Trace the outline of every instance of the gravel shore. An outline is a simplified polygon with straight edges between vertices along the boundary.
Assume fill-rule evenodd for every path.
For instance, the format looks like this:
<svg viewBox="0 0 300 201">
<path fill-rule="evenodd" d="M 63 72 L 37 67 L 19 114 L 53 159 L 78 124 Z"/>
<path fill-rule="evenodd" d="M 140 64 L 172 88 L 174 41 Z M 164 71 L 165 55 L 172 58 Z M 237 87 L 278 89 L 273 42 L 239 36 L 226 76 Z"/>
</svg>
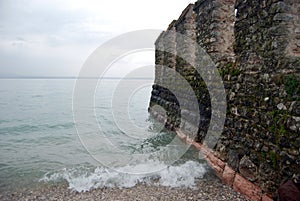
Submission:
<svg viewBox="0 0 300 201">
<path fill-rule="evenodd" d="M 140 184 L 132 188 L 125 188 L 121 189 L 117 188 L 109 188 L 95 189 L 88 192 L 79 193 L 68 189 L 67 184 L 54 185 L 44 184 L 32 189 L 23 189 L 16 192 L 9 192 L 1 193 L 0 200 L 27 200 L 25 201 L 34 200 L 57 200 L 61 201 L 66 200 L 82 201 L 93 200 L 133 200 L 138 201 L 147 200 L 201 200 L 205 201 L 209 200 L 216 201 L 248 201 L 243 196 L 235 192 L 229 187 L 223 184 L 220 180 L 202 179 L 197 184 L 196 189 L 174 188 L 151 185 Z"/>
</svg>

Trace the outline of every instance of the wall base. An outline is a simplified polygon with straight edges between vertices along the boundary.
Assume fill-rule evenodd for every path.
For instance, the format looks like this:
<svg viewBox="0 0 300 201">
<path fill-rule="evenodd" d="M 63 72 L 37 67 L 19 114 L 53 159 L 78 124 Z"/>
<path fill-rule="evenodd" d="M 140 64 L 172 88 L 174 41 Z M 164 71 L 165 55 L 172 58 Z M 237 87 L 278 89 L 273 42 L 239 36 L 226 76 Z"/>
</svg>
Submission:
<svg viewBox="0 0 300 201">
<path fill-rule="evenodd" d="M 248 199 L 255 201 L 271 201 L 273 200 L 270 195 L 265 194 L 260 187 L 254 184 L 246 179 L 227 165 L 226 163 L 217 157 L 214 151 L 208 148 L 204 145 L 196 142 L 188 138 L 181 130 L 177 129 L 176 132 L 177 136 L 184 142 L 192 145 L 199 150 L 203 157 L 208 163 L 215 171 L 217 175 L 224 183 L 243 195 Z"/>
</svg>

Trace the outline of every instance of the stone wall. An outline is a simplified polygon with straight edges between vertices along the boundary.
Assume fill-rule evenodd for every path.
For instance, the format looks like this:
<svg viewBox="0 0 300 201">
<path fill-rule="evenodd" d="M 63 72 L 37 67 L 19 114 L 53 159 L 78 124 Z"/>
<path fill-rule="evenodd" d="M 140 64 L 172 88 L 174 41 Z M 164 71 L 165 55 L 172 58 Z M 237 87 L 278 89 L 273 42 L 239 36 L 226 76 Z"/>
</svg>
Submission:
<svg viewBox="0 0 300 201">
<path fill-rule="evenodd" d="M 226 128 L 223 132 L 224 136 L 220 142 L 220 147 L 225 148 L 224 158 L 233 169 L 237 170 L 249 180 L 258 183 L 267 191 L 274 191 L 283 179 L 291 177 L 293 173 L 300 173 L 299 153 L 300 141 L 299 113 L 292 112 L 299 109 L 299 85 L 300 59 L 289 51 L 288 45 L 294 40 L 294 32 L 290 32 L 290 25 L 294 21 L 289 15 L 293 6 L 289 1 L 244 1 L 236 1 L 237 15 L 235 25 L 235 38 L 234 49 L 236 56 L 236 62 L 237 74 L 231 77 L 231 86 L 229 90 L 228 108 L 231 112 L 227 117 Z"/>
<path fill-rule="evenodd" d="M 228 166 L 250 181 L 262 187 L 263 191 L 273 193 L 284 179 L 289 178 L 295 173 L 300 173 L 300 158 L 299 154 L 300 142 L 300 22 L 300 1 L 280 0 L 199 0 L 194 4 L 190 4 L 183 12 L 179 19 L 171 23 L 168 29 L 186 35 L 200 45 L 210 56 L 215 63 L 223 80 L 227 96 L 227 107 L 226 120 L 222 134 L 214 149 L 217 157 L 228 164 Z M 194 68 L 201 58 L 194 46 L 174 34 L 168 34 L 164 31 L 156 41 L 156 66 L 155 78 L 149 110 L 155 117 L 166 122 L 166 128 L 175 129 L 182 125 L 183 132 L 193 132 L 197 135 L 196 140 L 202 142 L 206 136 L 211 117 L 211 98 L 207 87 L 201 76 Z M 163 83 L 176 84 L 175 72 L 167 71 L 159 66 L 165 66 L 176 71 L 187 80 L 194 91 L 198 101 L 200 117 L 199 125 L 196 118 L 195 109 L 189 104 L 191 100 L 180 86 L 175 87 L 184 104 L 179 106 L 177 97 L 169 89 L 162 87 Z M 167 112 L 167 117 L 153 109 L 155 105 L 162 106 Z M 188 63 L 178 55 L 189 56 Z M 180 118 L 184 113 L 186 118 L 181 123 Z"/>
</svg>

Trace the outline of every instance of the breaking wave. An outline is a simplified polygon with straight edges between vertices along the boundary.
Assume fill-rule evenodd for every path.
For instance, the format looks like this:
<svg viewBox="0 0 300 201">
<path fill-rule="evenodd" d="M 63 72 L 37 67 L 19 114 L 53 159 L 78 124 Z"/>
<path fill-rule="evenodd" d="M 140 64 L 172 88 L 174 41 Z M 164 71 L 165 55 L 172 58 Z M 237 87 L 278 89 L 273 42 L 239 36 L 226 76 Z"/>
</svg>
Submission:
<svg viewBox="0 0 300 201">
<path fill-rule="evenodd" d="M 206 171 L 205 165 L 196 161 L 187 161 L 182 164 L 167 166 L 158 161 L 148 161 L 147 163 L 135 165 L 129 165 L 112 170 L 106 167 L 100 167 L 94 168 L 85 166 L 67 169 L 66 168 L 58 172 L 48 173 L 44 175 L 44 177 L 39 181 L 46 182 L 55 182 L 64 180 L 68 182 L 69 189 L 79 192 L 83 192 L 98 188 L 102 188 L 107 187 L 111 188 L 115 187 L 120 188 L 128 188 L 133 187 L 138 184 L 157 185 L 178 188 L 176 187 L 185 188 L 195 188 L 197 179 L 202 179 Z M 155 168 L 163 169 L 159 172 L 148 174 L 128 174 L 123 172 L 134 169 L 136 173 L 140 170 L 142 172 L 146 172 L 147 169 L 151 170 Z"/>
</svg>

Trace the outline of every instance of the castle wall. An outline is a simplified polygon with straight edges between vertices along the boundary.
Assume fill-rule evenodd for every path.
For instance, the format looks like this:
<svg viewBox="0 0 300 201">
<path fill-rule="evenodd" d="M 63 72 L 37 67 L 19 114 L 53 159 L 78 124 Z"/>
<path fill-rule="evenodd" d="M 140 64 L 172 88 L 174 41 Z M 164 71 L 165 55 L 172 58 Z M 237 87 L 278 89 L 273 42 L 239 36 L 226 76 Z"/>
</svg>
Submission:
<svg viewBox="0 0 300 201">
<path fill-rule="evenodd" d="M 300 140 L 300 33 L 300 15 L 299 0 L 261 0 L 257 1 L 247 0 L 199 0 L 194 4 L 190 4 L 183 12 L 179 19 L 171 23 L 167 31 L 173 31 L 183 34 L 201 46 L 209 55 L 217 68 L 222 79 L 226 94 L 227 107 L 225 124 L 222 134 L 214 148 L 215 156 L 227 164 L 232 169 L 248 180 L 262 187 L 264 192 L 274 192 L 282 181 L 296 173 L 300 174 L 300 158 L 299 154 Z M 175 129 L 181 126 L 184 132 L 194 132 L 197 142 L 203 142 L 206 137 L 212 116 L 212 98 L 202 74 L 196 71 L 194 67 L 201 63 L 202 56 L 194 45 L 175 34 L 167 34 L 163 32 L 156 42 L 156 66 L 155 78 L 149 110 L 156 117 L 165 122 L 168 129 Z M 173 72 L 166 71 L 158 66 L 165 66 L 176 71 L 187 81 L 194 91 L 197 98 L 200 116 L 200 122 L 196 121 L 197 115 L 189 97 L 177 82 Z M 167 112 L 167 117 L 163 117 L 150 108 L 156 105 L 161 105 Z M 168 83 L 164 86 L 175 84 L 177 90 L 175 94 L 165 87 L 161 87 L 162 83 Z M 182 99 L 184 104 L 179 105 L 176 95 Z M 177 55 L 184 55 L 188 62 Z M 180 119 L 183 113 L 186 119 Z"/>
</svg>

